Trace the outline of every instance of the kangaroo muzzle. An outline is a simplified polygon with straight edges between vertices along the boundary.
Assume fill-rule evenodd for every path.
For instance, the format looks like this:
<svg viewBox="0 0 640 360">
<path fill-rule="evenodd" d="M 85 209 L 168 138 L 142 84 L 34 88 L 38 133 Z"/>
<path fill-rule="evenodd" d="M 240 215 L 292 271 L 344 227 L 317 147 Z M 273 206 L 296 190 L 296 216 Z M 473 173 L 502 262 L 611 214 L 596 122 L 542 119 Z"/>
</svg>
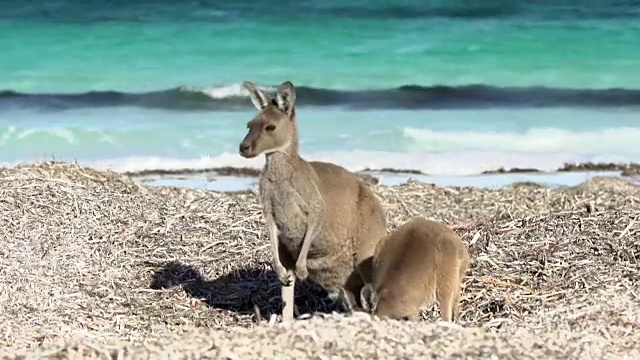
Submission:
<svg viewBox="0 0 640 360">
<path fill-rule="evenodd" d="M 240 143 L 239 148 L 239 152 L 242 157 L 247 158 L 252 158 L 256 156 L 253 151 L 253 147 L 251 143 L 247 141 L 244 141 Z"/>
</svg>

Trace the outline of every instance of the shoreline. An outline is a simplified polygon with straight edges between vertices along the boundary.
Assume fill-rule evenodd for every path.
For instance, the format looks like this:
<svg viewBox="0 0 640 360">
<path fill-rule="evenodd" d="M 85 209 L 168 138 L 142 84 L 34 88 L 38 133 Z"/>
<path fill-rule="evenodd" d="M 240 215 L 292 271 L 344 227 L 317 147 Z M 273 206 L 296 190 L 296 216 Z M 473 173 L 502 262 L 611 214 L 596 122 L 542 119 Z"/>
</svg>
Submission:
<svg viewBox="0 0 640 360">
<path fill-rule="evenodd" d="M 509 174 L 513 173 L 532 174 L 549 174 L 567 172 L 620 172 L 622 176 L 633 176 L 640 175 L 640 163 L 633 162 L 625 163 L 600 163 L 587 162 L 583 163 L 565 163 L 563 166 L 551 171 L 547 171 L 535 168 L 500 168 L 492 170 L 486 170 L 476 174 L 462 175 L 455 176 L 473 176 L 493 174 Z M 168 170 L 162 169 L 122 172 L 122 174 L 133 178 L 142 178 L 152 176 L 184 176 L 201 175 L 217 177 L 225 176 L 240 177 L 258 177 L 262 169 L 250 167 L 238 167 L 226 166 L 224 167 L 218 167 L 202 169 L 190 169 L 186 168 L 182 169 Z M 379 169 L 365 168 L 360 170 L 354 171 L 355 174 L 363 174 L 367 175 L 380 174 L 419 175 L 446 176 L 451 176 L 444 174 L 434 175 L 414 169 L 390 168 L 381 168 Z"/>
<path fill-rule="evenodd" d="M 529 187 L 536 188 L 561 188 L 575 186 L 594 178 L 617 178 L 627 180 L 631 183 L 640 185 L 640 177 L 622 177 L 619 172 L 566 172 L 564 173 L 517 173 L 489 174 L 469 176 L 440 176 L 389 174 L 384 174 L 379 177 L 369 175 L 373 180 L 364 179 L 371 185 L 395 187 L 414 182 L 444 187 L 457 188 L 491 189 Z M 223 176 L 219 177 L 185 176 L 176 177 L 168 176 L 158 176 L 154 177 L 136 178 L 131 177 L 132 180 L 143 185 L 155 187 L 174 187 L 216 191 L 221 192 L 236 192 L 257 191 L 257 186 L 258 179 L 253 177 L 239 177 Z"/>
<path fill-rule="evenodd" d="M 567 163 L 562 167 L 552 171 L 544 171 L 533 168 L 501 168 L 476 174 L 456 175 L 430 175 L 414 169 L 381 168 L 377 169 L 367 168 L 353 173 L 370 185 L 397 186 L 412 182 L 416 182 L 446 187 L 480 188 L 485 189 L 529 187 L 538 188 L 559 188 L 576 186 L 595 177 L 623 178 L 634 184 L 640 185 L 640 163 L 598 163 L 587 162 L 583 163 Z M 171 170 L 163 169 L 135 171 L 118 171 L 100 167 L 95 171 L 105 171 L 127 177 L 139 184 L 154 187 L 176 187 L 232 193 L 257 191 L 257 182 L 261 170 L 257 168 L 225 166 L 216 168 L 191 169 L 187 168 Z M 59 163 L 74 164 L 81 167 L 93 168 L 76 162 L 55 160 L 45 160 L 1 165 L 0 169 L 29 166 L 45 163 Z"/>
<path fill-rule="evenodd" d="M 379 172 L 360 172 L 354 173 L 370 185 L 397 186 L 411 182 L 416 182 L 446 187 L 495 188 L 516 187 L 537 187 L 558 188 L 575 186 L 596 177 L 617 178 L 623 178 L 634 184 L 640 184 L 640 176 L 633 175 L 625 176 L 622 171 L 586 171 L 581 167 L 575 167 L 576 170 L 571 170 L 552 172 L 542 172 L 508 171 L 485 173 L 474 175 L 430 175 L 391 169 L 382 169 L 391 171 Z M 158 173 L 148 172 L 141 176 L 127 175 L 133 180 L 141 184 L 157 187 L 176 187 L 209 190 L 224 192 L 256 191 L 259 171 L 254 169 L 249 170 L 242 168 L 239 173 L 232 175 L 217 175 L 213 172 L 201 171 L 192 172 L 183 170 L 174 176 L 171 172 L 163 171 Z M 225 168 L 226 174 L 234 174 L 234 168 Z"/>
</svg>

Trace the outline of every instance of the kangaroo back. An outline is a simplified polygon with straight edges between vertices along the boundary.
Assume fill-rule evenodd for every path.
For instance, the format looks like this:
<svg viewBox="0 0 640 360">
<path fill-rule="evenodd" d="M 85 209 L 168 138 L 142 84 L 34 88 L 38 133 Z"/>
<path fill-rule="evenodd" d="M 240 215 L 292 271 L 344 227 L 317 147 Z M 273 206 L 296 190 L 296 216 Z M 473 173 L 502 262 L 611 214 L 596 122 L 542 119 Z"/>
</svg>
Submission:
<svg viewBox="0 0 640 360">
<path fill-rule="evenodd" d="M 359 265 L 359 270 L 365 284 L 373 282 L 373 260 L 377 248 L 381 241 L 387 236 L 386 217 L 379 200 L 370 188 L 361 181 L 359 188 L 358 207 L 359 233 L 356 239 L 357 261 Z"/>
<path fill-rule="evenodd" d="M 441 317 L 448 322 L 458 314 L 460 283 L 468 264 L 468 254 L 460 238 L 449 228 L 441 224 L 421 218 L 415 218 L 398 227 L 394 233 L 384 238 L 376 250 L 373 268 L 374 279 L 372 287 L 365 290 L 361 298 L 371 298 L 370 306 L 375 314 L 382 317 L 417 319 L 420 309 L 431 305 L 436 299 L 440 303 Z"/>
<path fill-rule="evenodd" d="M 376 246 L 383 237 L 387 235 L 386 226 L 386 216 L 379 201 L 373 192 L 364 181 L 351 172 L 339 166 L 329 163 L 315 161 L 310 163 L 316 172 L 319 182 L 319 187 L 324 199 L 326 208 L 331 210 L 326 212 L 326 228 L 329 236 L 339 240 L 331 245 L 333 251 L 335 255 L 341 254 L 343 260 L 349 263 L 349 273 L 342 274 L 345 289 L 353 305 L 358 305 L 357 297 L 365 283 L 372 282 L 372 260 Z"/>
</svg>

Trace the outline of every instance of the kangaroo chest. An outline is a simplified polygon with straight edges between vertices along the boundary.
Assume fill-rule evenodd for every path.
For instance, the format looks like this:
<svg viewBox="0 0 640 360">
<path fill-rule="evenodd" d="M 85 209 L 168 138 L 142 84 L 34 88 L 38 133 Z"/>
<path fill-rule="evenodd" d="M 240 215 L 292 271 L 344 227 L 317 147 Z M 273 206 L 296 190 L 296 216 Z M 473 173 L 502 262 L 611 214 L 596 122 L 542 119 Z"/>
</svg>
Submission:
<svg viewBox="0 0 640 360">
<path fill-rule="evenodd" d="M 280 241 L 293 253 L 298 253 L 307 229 L 308 219 L 308 213 L 305 199 L 302 197 L 291 183 L 285 181 L 279 182 L 270 181 L 269 179 L 261 179 L 260 184 L 260 188 L 261 200 L 264 212 L 272 215 L 278 229 Z"/>
</svg>

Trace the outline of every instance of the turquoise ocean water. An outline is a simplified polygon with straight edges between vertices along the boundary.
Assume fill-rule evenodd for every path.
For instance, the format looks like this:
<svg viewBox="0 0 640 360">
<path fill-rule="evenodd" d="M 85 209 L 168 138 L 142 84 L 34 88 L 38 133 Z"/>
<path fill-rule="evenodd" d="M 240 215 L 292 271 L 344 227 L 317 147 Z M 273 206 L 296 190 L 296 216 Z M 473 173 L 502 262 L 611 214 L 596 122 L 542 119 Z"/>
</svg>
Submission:
<svg viewBox="0 0 640 360">
<path fill-rule="evenodd" d="M 480 6 L 461 1 L 269 1 L 71 1 L 25 2 L 12 0 L 0 2 L 0 164 L 49 159 L 76 160 L 82 164 L 125 171 L 232 166 L 261 166 L 263 159 L 244 160 L 237 154 L 238 143 L 246 133 L 245 123 L 256 113 L 240 84 L 247 79 L 270 90 L 286 79 L 298 86 L 298 113 L 302 152 L 307 158 L 333 161 L 354 170 L 369 168 L 402 168 L 447 175 L 472 174 L 501 167 L 534 167 L 550 171 L 569 161 L 640 161 L 640 3 L 629 1 L 568 1 L 482 1 Z"/>
</svg>

